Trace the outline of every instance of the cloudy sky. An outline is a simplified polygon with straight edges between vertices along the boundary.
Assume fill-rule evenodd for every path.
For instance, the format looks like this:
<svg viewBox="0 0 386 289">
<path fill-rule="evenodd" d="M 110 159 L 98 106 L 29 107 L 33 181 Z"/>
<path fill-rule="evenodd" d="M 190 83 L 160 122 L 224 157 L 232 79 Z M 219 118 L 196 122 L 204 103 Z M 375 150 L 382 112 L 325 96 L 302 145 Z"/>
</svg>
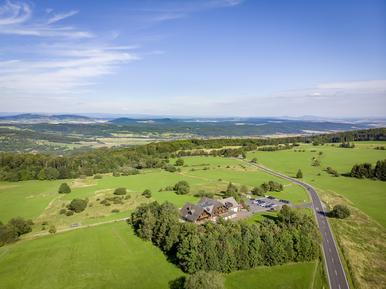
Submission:
<svg viewBox="0 0 386 289">
<path fill-rule="evenodd" d="M 207 116 L 292 116 L 313 115 L 329 117 L 386 116 L 386 2 L 382 0 L 322 0 L 318 1 L 278 0 L 198 0 L 76 1 L 0 1 L 0 112 L 94 113 L 145 114 Z"/>
</svg>

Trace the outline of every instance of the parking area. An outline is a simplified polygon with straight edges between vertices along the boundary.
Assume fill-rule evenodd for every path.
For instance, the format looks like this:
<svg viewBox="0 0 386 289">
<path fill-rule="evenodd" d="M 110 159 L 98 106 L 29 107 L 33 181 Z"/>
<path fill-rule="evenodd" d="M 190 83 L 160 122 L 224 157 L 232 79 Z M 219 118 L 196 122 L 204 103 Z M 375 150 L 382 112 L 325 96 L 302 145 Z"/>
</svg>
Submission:
<svg viewBox="0 0 386 289">
<path fill-rule="evenodd" d="M 253 198 L 249 199 L 249 211 L 253 213 L 255 213 L 267 211 L 271 211 L 280 209 L 283 205 L 287 205 L 292 206 L 292 205 L 289 201 L 285 200 L 280 200 L 270 196 L 266 196 L 268 197 Z"/>
</svg>

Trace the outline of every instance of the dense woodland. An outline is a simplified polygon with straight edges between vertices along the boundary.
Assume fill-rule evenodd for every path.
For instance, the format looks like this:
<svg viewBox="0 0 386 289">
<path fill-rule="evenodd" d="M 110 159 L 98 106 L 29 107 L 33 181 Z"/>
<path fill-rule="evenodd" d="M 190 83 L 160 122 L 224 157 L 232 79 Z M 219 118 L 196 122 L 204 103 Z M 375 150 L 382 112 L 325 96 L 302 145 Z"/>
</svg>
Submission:
<svg viewBox="0 0 386 289">
<path fill-rule="evenodd" d="M 300 142 L 323 144 L 328 142 L 339 143 L 353 141 L 386 140 L 386 128 L 359 131 L 352 131 L 332 134 L 279 138 L 241 139 L 237 138 L 215 139 L 194 139 L 155 143 L 129 148 L 103 148 L 67 156 L 60 156 L 44 154 L 14 153 L 4 152 L 0 153 L 0 180 L 15 181 L 35 179 L 44 180 L 76 178 L 82 176 L 90 176 L 96 174 L 112 172 L 124 173 L 134 169 L 139 170 L 145 168 L 170 168 L 169 158 L 178 156 L 197 155 L 208 155 L 228 157 L 244 157 L 246 152 L 266 146 L 272 150 L 273 145 L 279 149 L 291 147 Z M 239 146 L 239 148 L 231 148 L 221 149 L 228 146 Z M 214 149 L 208 151 L 203 149 Z"/>
<path fill-rule="evenodd" d="M 249 224 L 242 222 L 220 221 L 216 223 L 209 222 L 202 225 L 198 225 L 191 223 L 180 223 L 178 210 L 173 204 L 166 202 L 161 205 L 156 202 L 151 203 L 139 206 L 131 215 L 131 223 L 137 235 L 145 240 L 151 241 L 163 251 L 184 271 L 190 273 L 201 271 L 210 271 L 229 272 L 264 265 L 269 266 L 291 262 L 298 262 L 315 260 L 319 255 L 320 251 L 318 230 L 312 216 L 297 211 L 284 206 L 280 212 L 276 221 L 266 220 L 262 224 Z"/>
</svg>

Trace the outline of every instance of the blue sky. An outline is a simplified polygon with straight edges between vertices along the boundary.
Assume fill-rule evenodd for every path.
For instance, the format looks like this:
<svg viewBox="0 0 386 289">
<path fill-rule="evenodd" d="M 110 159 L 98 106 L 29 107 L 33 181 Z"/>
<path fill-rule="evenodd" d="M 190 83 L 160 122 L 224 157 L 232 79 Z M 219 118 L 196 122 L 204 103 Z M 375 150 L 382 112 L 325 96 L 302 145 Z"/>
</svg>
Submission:
<svg viewBox="0 0 386 289">
<path fill-rule="evenodd" d="M 386 98 L 386 2 L 381 0 L 297 1 L 263 0 L 121 1 L 0 1 L 0 112 L 69 112 L 74 113 L 87 112 L 207 116 L 290 116 L 313 115 L 330 117 L 385 116 Z"/>
</svg>

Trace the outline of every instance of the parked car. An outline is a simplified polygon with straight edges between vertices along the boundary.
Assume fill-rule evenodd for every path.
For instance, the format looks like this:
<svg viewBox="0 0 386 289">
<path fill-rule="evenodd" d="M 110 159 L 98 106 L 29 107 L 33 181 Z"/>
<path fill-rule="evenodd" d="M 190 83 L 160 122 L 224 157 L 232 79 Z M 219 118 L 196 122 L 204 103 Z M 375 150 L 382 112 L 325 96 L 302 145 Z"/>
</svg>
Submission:
<svg viewBox="0 0 386 289">
<path fill-rule="evenodd" d="M 287 204 L 291 203 L 289 202 L 291 201 L 281 199 L 280 202 Z"/>
<path fill-rule="evenodd" d="M 272 196 L 268 196 L 267 198 L 273 200 L 276 198 Z"/>
</svg>

